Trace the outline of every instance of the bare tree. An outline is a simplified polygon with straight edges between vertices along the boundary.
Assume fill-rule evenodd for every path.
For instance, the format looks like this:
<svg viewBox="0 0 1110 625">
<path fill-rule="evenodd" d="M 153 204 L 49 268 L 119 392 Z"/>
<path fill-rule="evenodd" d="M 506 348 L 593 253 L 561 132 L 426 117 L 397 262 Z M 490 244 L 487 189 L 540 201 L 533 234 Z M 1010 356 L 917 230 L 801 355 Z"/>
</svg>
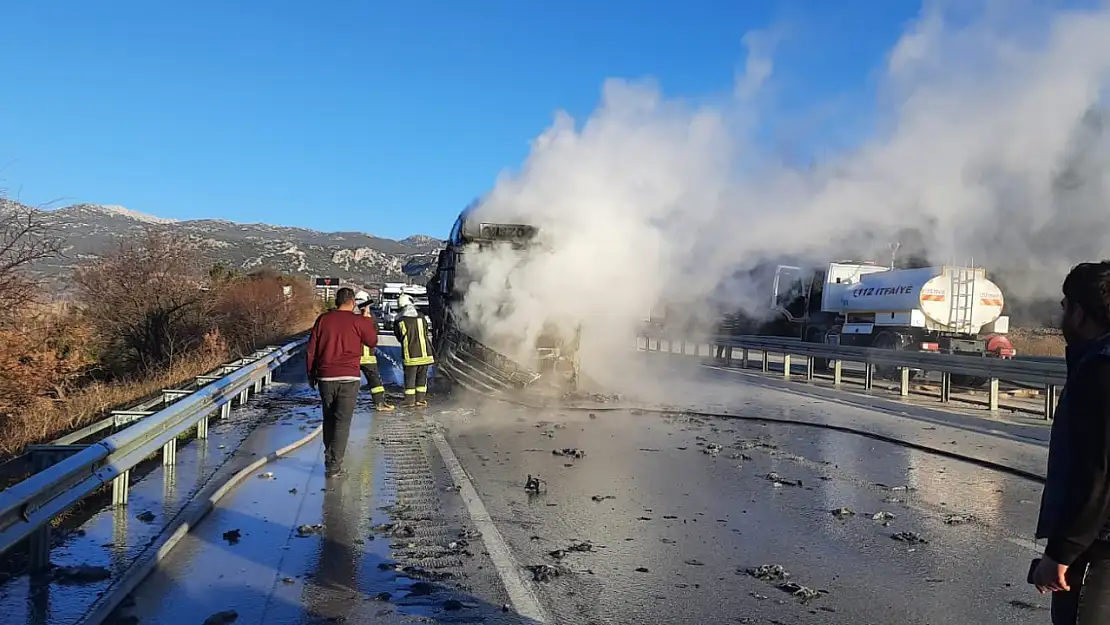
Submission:
<svg viewBox="0 0 1110 625">
<path fill-rule="evenodd" d="M 35 262 L 59 256 L 61 252 L 61 239 L 53 234 L 42 212 L 0 199 L 0 320 L 9 321 L 25 311 L 28 304 L 34 300 L 37 294 L 37 284 L 28 271 Z"/>
<path fill-rule="evenodd" d="M 165 367 L 202 345 L 212 325 L 210 318 L 213 296 L 206 290 L 207 274 L 199 255 L 186 238 L 148 229 L 142 236 L 124 241 L 116 248 L 88 266 L 78 269 L 75 275 L 79 300 L 90 320 L 107 343 L 106 359 L 119 372 L 145 372 Z"/>
</svg>

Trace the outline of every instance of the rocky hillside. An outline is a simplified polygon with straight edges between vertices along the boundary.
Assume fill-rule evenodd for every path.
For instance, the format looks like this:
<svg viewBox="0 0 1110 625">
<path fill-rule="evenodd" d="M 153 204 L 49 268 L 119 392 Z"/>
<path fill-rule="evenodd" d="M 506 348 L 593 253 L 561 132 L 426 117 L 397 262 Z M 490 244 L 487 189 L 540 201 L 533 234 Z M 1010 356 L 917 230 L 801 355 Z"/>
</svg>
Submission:
<svg viewBox="0 0 1110 625">
<path fill-rule="evenodd" d="M 64 257 L 35 268 L 53 284 L 63 288 L 73 267 L 92 258 L 124 237 L 142 233 L 145 228 L 162 229 L 184 235 L 192 239 L 212 263 L 218 262 L 245 270 L 267 267 L 308 276 L 332 276 L 360 284 L 410 278 L 419 283 L 425 282 L 433 271 L 441 241 L 426 235 L 415 235 L 399 241 L 357 232 L 320 232 L 307 229 L 258 224 L 243 224 L 214 219 L 179 221 L 155 217 L 116 206 L 80 204 L 42 212 L 49 224 L 64 243 Z M 0 211 L 33 210 L 23 205 L 0 198 Z"/>
</svg>

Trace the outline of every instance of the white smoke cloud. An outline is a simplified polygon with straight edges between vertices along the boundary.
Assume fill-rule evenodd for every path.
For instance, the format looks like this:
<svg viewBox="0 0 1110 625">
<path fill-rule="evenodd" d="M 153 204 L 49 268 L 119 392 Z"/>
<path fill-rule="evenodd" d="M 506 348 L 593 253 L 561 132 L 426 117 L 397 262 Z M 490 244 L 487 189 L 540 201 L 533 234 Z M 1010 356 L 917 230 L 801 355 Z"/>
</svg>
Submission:
<svg viewBox="0 0 1110 625">
<path fill-rule="evenodd" d="M 931 262 L 971 262 L 1022 277 L 1005 283 L 1011 298 L 1054 293 L 1071 263 L 1103 255 L 1110 245 L 1109 143 L 1101 132 L 1100 110 L 1110 68 L 1110 9 L 1064 11 L 1032 3 L 1020 21 L 988 1 L 974 16 L 950 14 L 942 5 L 929 5 L 891 50 L 882 74 L 875 134 L 850 152 L 840 152 L 805 170 L 785 166 L 754 139 L 762 123 L 761 89 L 774 82 L 772 51 L 779 38 L 755 32 L 744 39 L 749 55 L 727 102 L 696 106 L 663 97 L 654 82 L 606 81 L 601 106 L 580 125 L 562 112 L 538 139 L 518 174 L 504 175 L 477 210 L 482 220 L 539 225 L 544 249 L 523 254 L 506 249 L 468 255 L 476 281 L 464 313 L 500 346 L 512 345 L 522 358 L 546 319 L 583 320 L 586 358 L 628 344 L 630 334 L 660 298 L 699 303 L 731 270 L 763 259 L 790 256 L 821 262 L 843 258 L 846 250 L 889 261 L 889 246 L 916 228 Z M 750 290 L 734 295 L 749 306 L 770 296 Z"/>
</svg>

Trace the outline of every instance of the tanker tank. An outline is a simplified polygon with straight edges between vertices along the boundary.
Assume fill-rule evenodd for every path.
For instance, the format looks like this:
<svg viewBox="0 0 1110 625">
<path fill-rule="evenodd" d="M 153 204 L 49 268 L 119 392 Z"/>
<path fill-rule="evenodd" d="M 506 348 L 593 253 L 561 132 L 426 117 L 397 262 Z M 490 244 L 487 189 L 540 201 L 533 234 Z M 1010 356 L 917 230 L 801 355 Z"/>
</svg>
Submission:
<svg viewBox="0 0 1110 625">
<path fill-rule="evenodd" d="M 1004 297 L 1000 288 L 986 277 L 984 270 L 941 266 L 911 269 L 881 271 L 859 275 L 858 281 L 827 285 L 822 309 L 827 312 L 844 315 L 851 314 L 890 313 L 920 311 L 929 330 L 976 334 L 1000 319 L 1004 306 Z"/>
</svg>

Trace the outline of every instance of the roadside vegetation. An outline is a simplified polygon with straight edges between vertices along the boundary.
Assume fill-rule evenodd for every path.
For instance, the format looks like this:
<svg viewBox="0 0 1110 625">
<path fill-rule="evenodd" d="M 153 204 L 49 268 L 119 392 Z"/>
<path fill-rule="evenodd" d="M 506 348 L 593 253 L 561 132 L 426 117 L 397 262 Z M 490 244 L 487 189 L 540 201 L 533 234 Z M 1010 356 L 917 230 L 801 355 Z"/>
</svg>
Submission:
<svg viewBox="0 0 1110 625">
<path fill-rule="evenodd" d="M 312 288 L 305 280 L 264 269 L 246 274 L 224 266 L 207 266 L 192 241 L 152 229 L 129 237 L 74 270 L 72 288 L 63 301 L 41 290 L 31 270 L 37 261 L 62 255 L 61 245 L 34 211 L 0 213 L 0 461 L 17 454 L 27 445 L 46 441 L 100 418 L 103 414 L 199 375 L 236 356 L 308 329 L 318 311 Z"/>
</svg>

